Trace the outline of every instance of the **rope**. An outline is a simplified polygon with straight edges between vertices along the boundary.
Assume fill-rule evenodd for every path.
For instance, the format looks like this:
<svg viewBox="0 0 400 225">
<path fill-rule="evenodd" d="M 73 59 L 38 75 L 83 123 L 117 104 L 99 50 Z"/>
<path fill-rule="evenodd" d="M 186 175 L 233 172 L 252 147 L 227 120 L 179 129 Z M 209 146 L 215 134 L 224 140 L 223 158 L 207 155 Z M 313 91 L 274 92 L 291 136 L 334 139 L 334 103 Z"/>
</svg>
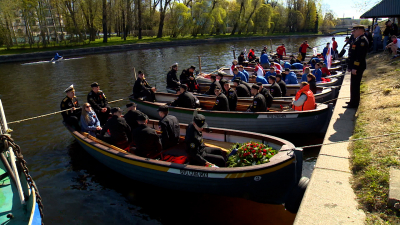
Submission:
<svg viewBox="0 0 400 225">
<path fill-rule="evenodd" d="M 50 113 L 38 116 L 28 118 L 15 121 L 10 122 L 6 123 L 8 124 L 18 123 L 31 120 L 45 117 L 52 115 L 58 114 L 63 112 L 71 110 L 73 108 L 71 108 L 63 110 Z M 125 99 L 120 99 L 116 100 L 108 102 L 109 103 L 113 103 L 118 102 L 123 100 Z M 77 108 L 74 109 L 80 109 L 81 107 Z"/>
<path fill-rule="evenodd" d="M 355 141 L 371 139 L 382 137 L 391 136 L 398 134 L 400 134 L 400 130 L 399 132 L 392 133 L 380 135 L 367 137 L 361 138 L 352 139 L 348 140 L 345 140 L 334 142 L 323 144 L 319 144 L 304 146 L 298 148 L 306 149 L 305 148 L 317 147 L 321 147 L 321 146 L 337 144 L 342 143 Z"/>
</svg>

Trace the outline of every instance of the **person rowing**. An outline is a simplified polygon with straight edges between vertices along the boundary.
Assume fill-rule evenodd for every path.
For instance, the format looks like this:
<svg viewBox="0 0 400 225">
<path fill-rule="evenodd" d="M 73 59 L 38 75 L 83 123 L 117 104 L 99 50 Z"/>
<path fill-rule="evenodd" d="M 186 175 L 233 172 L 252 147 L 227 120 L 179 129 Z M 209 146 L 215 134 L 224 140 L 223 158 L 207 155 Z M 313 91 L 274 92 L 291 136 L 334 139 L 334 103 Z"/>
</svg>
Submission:
<svg viewBox="0 0 400 225">
<path fill-rule="evenodd" d="M 49 61 L 51 62 L 55 62 L 55 61 L 63 59 L 63 57 L 58 54 L 60 53 L 56 53 L 54 57 Z"/>
</svg>

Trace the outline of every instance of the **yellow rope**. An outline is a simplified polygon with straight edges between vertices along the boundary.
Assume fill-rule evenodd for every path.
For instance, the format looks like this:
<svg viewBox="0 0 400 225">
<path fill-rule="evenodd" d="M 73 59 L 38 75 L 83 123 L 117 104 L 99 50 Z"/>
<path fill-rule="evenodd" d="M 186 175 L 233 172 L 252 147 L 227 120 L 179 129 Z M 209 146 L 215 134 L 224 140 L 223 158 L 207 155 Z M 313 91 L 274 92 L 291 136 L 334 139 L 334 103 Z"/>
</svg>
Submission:
<svg viewBox="0 0 400 225">
<path fill-rule="evenodd" d="M 48 116 L 57 114 L 67 111 L 71 110 L 73 108 L 68 108 L 70 109 L 67 109 L 59 111 L 46 114 L 38 116 L 33 117 L 20 120 L 10 122 L 6 123 L 8 124 L 18 123 L 31 120 L 41 118 Z M 120 99 L 116 100 L 108 102 L 109 103 L 113 103 L 118 102 L 123 100 L 125 99 Z M 80 109 L 81 107 L 77 108 L 74 109 Z"/>
</svg>

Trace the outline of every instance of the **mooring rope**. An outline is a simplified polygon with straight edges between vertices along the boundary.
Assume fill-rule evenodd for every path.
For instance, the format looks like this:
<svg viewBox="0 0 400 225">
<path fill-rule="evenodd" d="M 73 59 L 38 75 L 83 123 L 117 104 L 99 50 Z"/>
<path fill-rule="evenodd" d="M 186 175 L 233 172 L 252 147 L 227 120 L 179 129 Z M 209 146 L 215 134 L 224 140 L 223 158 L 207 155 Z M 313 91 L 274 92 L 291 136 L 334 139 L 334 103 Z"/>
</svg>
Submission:
<svg viewBox="0 0 400 225">
<path fill-rule="evenodd" d="M 45 117 L 61 113 L 67 111 L 71 110 L 73 108 L 71 108 L 63 110 L 50 113 L 28 118 L 15 121 L 10 122 L 6 123 L 8 124 L 18 123 L 31 120 Z M 118 102 L 123 100 L 125 99 L 117 99 L 119 100 L 114 100 L 107 103 L 113 103 Z M 80 109 L 81 107 L 77 108 L 74 109 Z"/>
<path fill-rule="evenodd" d="M 306 149 L 305 148 L 319 147 L 327 145 L 339 144 L 340 143 L 351 142 L 355 141 L 371 139 L 395 135 L 400 134 L 400 130 L 399 132 L 397 132 L 386 134 L 374 136 L 360 138 L 345 140 L 333 142 L 323 144 L 319 144 L 304 146 L 298 148 Z"/>
</svg>

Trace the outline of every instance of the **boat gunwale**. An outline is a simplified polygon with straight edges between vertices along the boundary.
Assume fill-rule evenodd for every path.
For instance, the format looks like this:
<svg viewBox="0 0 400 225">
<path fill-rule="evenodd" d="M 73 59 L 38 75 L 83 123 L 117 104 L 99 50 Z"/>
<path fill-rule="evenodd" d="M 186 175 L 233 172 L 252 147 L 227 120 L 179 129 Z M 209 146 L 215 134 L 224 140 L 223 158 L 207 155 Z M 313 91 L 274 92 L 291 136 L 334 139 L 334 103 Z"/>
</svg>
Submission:
<svg viewBox="0 0 400 225">
<path fill-rule="evenodd" d="M 264 134 L 245 131 L 236 131 L 220 128 L 209 128 L 213 133 L 228 134 L 244 137 L 253 137 L 261 139 L 265 143 L 272 143 L 281 145 L 282 147 L 276 155 L 267 163 L 258 165 L 242 167 L 235 167 L 231 168 L 225 167 L 221 168 L 217 168 L 198 166 L 194 165 L 180 164 L 163 161 L 141 157 L 130 153 L 125 153 L 112 149 L 86 137 L 79 132 L 75 130 L 68 125 L 64 123 L 67 129 L 77 138 L 89 145 L 97 148 L 112 155 L 141 163 L 175 169 L 180 169 L 219 174 L 246 173 L 270 169 L 279 166 L 291 160 L 294 160 L 294 154 L 288 154 L 289 150 L 295 149 L 295 146 L 290 142 L 280 138 Z M 153 120 L 149 120 L 154 127 L 159 122 L 154 120 Z M 188 124 L 180 124 L 180 126 L 186 128 Z M 153 170 L 152 168 L 146 168 Z"/>
</svg>

